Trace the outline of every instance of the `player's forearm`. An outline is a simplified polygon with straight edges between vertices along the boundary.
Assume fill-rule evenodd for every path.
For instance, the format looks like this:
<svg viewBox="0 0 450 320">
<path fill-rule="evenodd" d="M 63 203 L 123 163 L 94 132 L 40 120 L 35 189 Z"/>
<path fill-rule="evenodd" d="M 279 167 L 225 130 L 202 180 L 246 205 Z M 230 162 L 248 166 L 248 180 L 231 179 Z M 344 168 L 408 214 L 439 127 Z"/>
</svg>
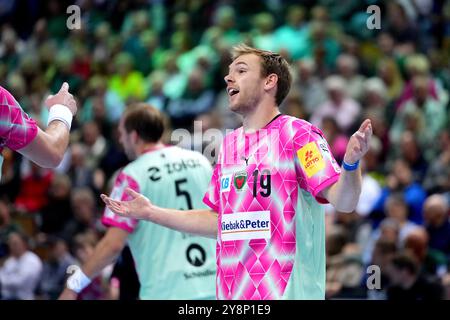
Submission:
<svg viewBox="0 0 450 320">
<path fill-rule="evenodd" d="M 63 122 L 59 121 L 52 121 L 47 128 L 44 133 L 45 134 L 46 150 L 49 157 L 54 160 L 54 164 L 59 165 L 62 159 L 67 148 L 69 142 L 70 132 L 67 127 Z"/>
<path fill-rule="evenodd" d="M 335 207 L 335 209 L 341 212 L 350 212 L 354 211 L 357 205 L 361 191 L 362 178 L 361 175 L 361 170 L 359 167 L 357 170 L 351 171 L 342 170 L 339 180 L 335 184 L 330 187 L 326 196 L 327 200 Z"/>
<path fill-rule="evenodd" d="M 66 125 L 60 121 L 52 121 L 49 125 L 46 131 L 38 130 L 38 133 L 31 143 L 17 152 L 19 152 L 37 164 L 42 167 L 51 168 L 57 167 L 61 162 L 69 142 L 69 131 Z"/>
<path fill-rule="evenodd" d="M 125 241 L 119 241 L 116 239 L 112 239 L 112 236 L 107 234 L 97 245 L 92 256 L 81 268 L 83 272 L 88 278 L 92 279 L 98 276 L 104 268 L 116 261 L 122 250 L 125 245 Z"/>
<path fill-rule="evenodd" d="M 178 231 L 215 239 L 217 238 L 217 234 L 218 214 L 214 211 L 205 209 L 201 210 L 190 210 L 186 211 L 173 209 L 160 208 L 152 205 L 151 213 L 148 216 L 148 220 L 161 225 Z"/>
</svg>

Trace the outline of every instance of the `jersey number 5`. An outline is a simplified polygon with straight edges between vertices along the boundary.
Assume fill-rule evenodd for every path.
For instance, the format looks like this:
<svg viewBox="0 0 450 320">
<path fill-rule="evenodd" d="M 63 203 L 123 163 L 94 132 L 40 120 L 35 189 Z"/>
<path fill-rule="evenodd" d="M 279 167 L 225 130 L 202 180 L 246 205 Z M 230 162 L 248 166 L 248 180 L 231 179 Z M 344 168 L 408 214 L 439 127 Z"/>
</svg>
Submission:
<svg viewBox="0 0 450 320">
<path fill-rule="evenodd" d="M 181 179 L 175 180 L 175 184 L 176 194 L 178 196 L 184 196 L 186 200 L 187 204 L 188 210 L 193 210 L 191 198 L 189 193 L 187 192 L 189 191 L 182 190 L 181 187 L 184 183 L 187 183 L 187 179 L 185 178 L 183 179 Z"/>
</svg>

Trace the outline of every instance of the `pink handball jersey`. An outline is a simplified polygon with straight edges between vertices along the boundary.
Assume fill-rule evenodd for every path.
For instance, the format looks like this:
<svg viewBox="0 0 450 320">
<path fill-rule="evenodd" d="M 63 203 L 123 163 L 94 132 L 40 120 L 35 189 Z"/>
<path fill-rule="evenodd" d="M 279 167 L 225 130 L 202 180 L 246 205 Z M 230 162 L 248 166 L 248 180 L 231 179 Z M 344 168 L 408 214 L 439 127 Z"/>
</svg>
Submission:
<svg viewBox="0 0 450 320">
<path fill-rule="evenodd" d="M 18 150 L 28 145 L 36 136 L 38 132 L 38 127 L 35 121 L 28 116 L 22 109 L 19 104 L 11 94 L 7 90 L 0 86 L 0 154 L 5 146 L 13 150 Z M 4 158 L 0 155 L 0 168 Z M 0 171 L 0 178 L 1 176 L 1 169 Z"/>
<path fill-rule="evenodd" d="M 217 272 L 216 281 L 216 293 L 218 299 L 325 299 L 325 235 L 324 210 L 321 204 L 327 201 L 320 197 L 320 191 L 338 181 L 340 170 L 321 131 L 306 121 L 280 114 L 264 128 L 253 133 L 245 134 L 242 127 L 227 135 L 224 139 L 208 190 L 204 197 L 204 202 L 218 213 L 218 237 L 216 247 Z"/>
</svg>

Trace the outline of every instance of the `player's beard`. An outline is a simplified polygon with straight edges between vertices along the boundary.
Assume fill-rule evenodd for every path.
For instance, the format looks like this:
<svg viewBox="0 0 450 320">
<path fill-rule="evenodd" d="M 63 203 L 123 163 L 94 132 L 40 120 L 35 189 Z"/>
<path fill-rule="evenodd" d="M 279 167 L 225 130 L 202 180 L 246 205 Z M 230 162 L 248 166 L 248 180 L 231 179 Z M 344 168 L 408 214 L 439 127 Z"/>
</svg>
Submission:
<svg viewBox="0 0 450 320">
<path fill-rule="evenodd" d="M 246 92 L 251 92 L 249 96 L 246 96 L 242 90 L 238 94 L 237 100 L 233 103 L 230 100 L 230 110 L 234 112 L 243 116 L 252 112 L 256 108 L 259 103 L 261 99 L 261 96 L 257 90 L 249 90 Z"/>
</svg>

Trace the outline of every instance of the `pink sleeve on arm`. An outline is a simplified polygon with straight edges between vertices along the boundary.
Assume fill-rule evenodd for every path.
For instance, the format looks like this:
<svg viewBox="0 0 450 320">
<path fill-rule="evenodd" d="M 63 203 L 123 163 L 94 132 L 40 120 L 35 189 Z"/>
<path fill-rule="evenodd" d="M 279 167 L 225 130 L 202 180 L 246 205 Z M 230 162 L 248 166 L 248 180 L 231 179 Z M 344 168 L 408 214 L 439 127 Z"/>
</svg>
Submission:
<svg viewBox="0 0 450 320">
<path fill-rule="evenodd" d="M 318 196 L 321 191 L 335 183 L 339 178 L 340 172 L 340 168 L 333 156 L 330 148 L 321 130 L 305 121 L 295 121 L 293 124 L 295 133 L 294 142 L 294 153 L 297 175 L 297 179 L 300 187 L 313 195 L 319 203 L 329 203 L 326 199 Z"/>
<path fill-rule="evenodd" d="M 203 202 L 213 210 L 218 213 L 219 212 L 220 198 L 219 178 L 220 172 L 220 165 L 218 162 L 214 168 L 211 180 L 208 187 L 207 191 L 204 196 L 203 201 Z"/>
<path fill-rule="evenodd" d="M 121 216 L 116 214 L 106 207 L 102 218 L 102 222 L 105 226 L 112 227 L 116 227 L 128 232 L 132 233 L 138 224 L 138 220 L 126 217 Z M 139 192 L 139 186 L 136 180 L 122 172 L 117 177 L 112 191 L 110 197 L 116 200 L 127 201 L 132 199 L 125 193 L 125 189 L 128 187 L 137 192 Z"/>
<path fill-rule="evenodd" d="M 0 147 L 5 146 L 13 150 L 18 150 L 28 145 L 36 136 L 38 132 L 38 127 L 35 121 L 28 116 L 22 109 L 19 104 L 9 92 L 0 86 Z"/>
</svg>

